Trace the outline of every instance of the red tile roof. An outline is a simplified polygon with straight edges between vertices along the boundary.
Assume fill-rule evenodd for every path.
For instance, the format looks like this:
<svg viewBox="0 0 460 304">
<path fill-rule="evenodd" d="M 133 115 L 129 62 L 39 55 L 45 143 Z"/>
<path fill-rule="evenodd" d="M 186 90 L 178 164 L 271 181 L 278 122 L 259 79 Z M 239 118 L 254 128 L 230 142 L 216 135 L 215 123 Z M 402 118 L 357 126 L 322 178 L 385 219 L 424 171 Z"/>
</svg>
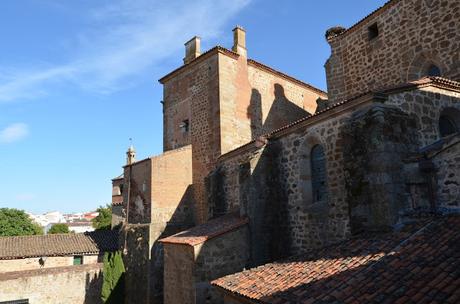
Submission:
<svg viewBox="0 0 460 304">
<path fill-rule="evenodd" d="M 244 150 L 253 145 L 257 141 L 263 141 L 268 142 L 267 139 L 271 139 L 279 135 L 283 132 L 292 130 L 303 123 L 339 107 L 350 103 L 366 96 L 374 96 L 374 98 L 385 97 L 385 95 L 402 91 L 417 89 L 430 86 L 460 92 L 460 82 L 440 77 L 423 77 L 421 79 L 398 85 L 387 87 L 377 89 L 371 92 L 366 92 L 355 96 L 348 99 L 337 102 L 322 110 L 306 116 L 263 135 L 237 148 L 219 156 L 218 160 L 223 160 Z"/>
<path fill-rule="evenodd" d="M 238 213 L 233 213 L 211 220 L 204 224 L 194 227 L 190 229 L 160 240 L 159 241 L 163 243 L 182 244 L 193 246 L 203 243 L 208 240 L 225 233 L 236 229 L 248 223 L 248 219 L 240 217 Z"/>
<path fill-rule="evenodd" d="M 62 256 L 80 254 L 98 254 L 107 251 L 114 251 L 118 249 L 118 232 L 110 230 L 103 230 L 83 233 L 56 234 L 24 236 L 0 237 L 0 260 L 5 259 L 10 259 L 34 257 L 49 256 Z"/>
<path fill-rule="evenodd" d="M 336 245 L 278 262 L 268 264 L 249 270 L 227 276 L 210 282 L 221 290 L 257 303 L 406 303 L 460 303 L 460 216 L 454 215 L 422 222 L 400 232 L 378 235 L 368 235 L 352 239 Z"/>
</svg>

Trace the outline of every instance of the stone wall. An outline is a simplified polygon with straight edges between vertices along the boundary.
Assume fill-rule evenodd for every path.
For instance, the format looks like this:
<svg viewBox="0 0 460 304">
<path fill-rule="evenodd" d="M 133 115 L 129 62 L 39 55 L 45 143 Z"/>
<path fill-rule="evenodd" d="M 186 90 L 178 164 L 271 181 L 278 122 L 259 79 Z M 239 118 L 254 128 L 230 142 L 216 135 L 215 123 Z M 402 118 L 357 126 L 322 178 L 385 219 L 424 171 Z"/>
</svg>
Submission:
<svg viewBox="0 0 460 304">
<path fill-rule="evenodd" d="M 164 304 L 171 304 L 179 303 L 188 304 L 193 304 L 218 303 L 221 301 L 219 293 L 215 293 L 209 282 L 214 279 L 229 274 L 241 271 L 246 267 L 249 256 L 248 230 L 246 225 L 239 228 L 211 238 L 203 243 L 196 244 L 168 243 L 164 243 L 164 272 Z"/>
<path fill-rule="evenodd" d="M 120 237 L 120 242 L 123 249 L 123 259 L 126 271 L 125 278 L 125 304 L 134 303 L 146 304 L 150 302 L 151 290 L 150 251 L 151 247 L 149 243 L 150 237 L 150 224 L 126 224 L 123 228 Z"/>
<path fill-rule="evenodd" d="M 460 110 L 460 93 L 438 88 L 431 87 L 427 87 L 417 90 L 412 90 L 404 92 L 390 94 L 386 103 L 389 104 L 394 105 L 414 118 L 416 123 L 418 138 L 420 144 L 420 148 L 431 144 L 442 138 L 439 131 L 439 119 L 443 110 L 455 109 Z"/>
<path fill-rule="evenodd" d="M 152 160 L 148 158 L 143 160 L 135 162 L 134 164 L 125 166 L 124 169 L 124 177 L 123 206 L 126 211 L 128 224 L 145 224 L 150 223 L 151 219 L 152 183 Z"/>
<path fill-rule="evenodd" d="M 214 49 L 211 53 L 203 55 L 172 76 L 161 80 L 164 86 L 165 130 L 164 146 L 165 152 L 173 147 L 172 142 L 179 142 L 180 138 L 168 136 L 178 132 L 169 129 L 178 129 L 177 121 L 189 114 L 189 140 L 183 141 L 180 145 L 192 144 L 192 158 L 194 193 L 196 204 L 194 212 L 195 221 L 199 223 L 204 222 L 207 217 L 207 209 L 205 205 L 204 178 L 214 163 L 215 159 L 220 155 L 220 141 L 219 106 L 218 71 L 218 49 Z M 175 107 L 173 111 L 169 111 L 169 107 Z M 168 121 L 173 121 L 172 125 Z"/>
<path fill-rule="evenodd" d="M 266 146 L 262 142 L 255 142 L 222 156 L 216 169 L 209 177 L 210 200 L 213 212 L 220 214 L 239 208 L 241 213 L 250 217 L 251 245 L 251 264 L 256 265 L 288 255 L 319 247 L 345 239 L 350 233 L 345 174 L 344 145 L 344 131 L 354 111 L 370 103 L 374 97 L 370 95 L 356 100 L 345 106 L 335 108 L 323 114 L 309 118 L 293 127 L 278 132 L 269 137 Z M 311 149 L 320 143 L 325 149 L 328 195 L 325 201 L 317 202 L 313 200 L 311 173 Z"/>
<path fill-rule="evenodd" d="M 194 246 L 195 265 L 194 266 L 194 280 L 196 291 L 196 303 L 214 303 L 218 302 L 219 294 L 214 292 L 209 282 L 220 277 L 237 272 L 241 271 L 248 265 L 249 255 L 249 232 L 246 225 L 240 228 L 211 239 L 201 244 Z"/>
<path fill-rule="evenodd" d="M 112 216 L 111 227 L 113 228 L 121 224 L 124 220 L 125 215 L 124 214 L 123 205 L 121 204 L 119 205 L 112 205 L 111 209 L 112 211 Z"/>
<path fill-rule="evenodd" d="M 40 257 L 18 259 L 0 260 L 0 273 L 6 272 L 17 271 L 30 270 L 44 268 L 52 268 L 57 267 L 68 266 L 73 265 L 74 256 L 60 256 L 58 257 L 47 257 L 44 266 L 42 267 L 39 262 Z M 99 262 L 97 261 L 102 261 L 102 257 L 98 257 L 98 255 L 83 255 L 83 264 L 94 264 Z"/>
<path fill-rule="evenodd" d="M 326 94 L 299 81 L 280 75 L 280 73 L 253 61 L 248 60 L 248 77 L 251 88 L 251 95 L 249 111 L 251 122 L 252 139 L 272 131 L 315 112 L 317 108 L 317 98 L 328 99 Z"/>
<path fill-rule="evenodd" d="M 235 58 L 222 54 L 219 57 L 219 88 L 221 135 L 221 153 L 223 154 L 245 144 L 255 138 L 315 112 L 318 97 L 327 98 L 327 95 L 319 90 L 254 61 L 242 56 Z"/>
<path fill-rule="evenodd" d="M 191 192 L 192 178 L 192 150 L 190 145 L 174 150 L 168 151 L 159 156 L 152 157 L 152 200 L 151 204 L 152 208 L 151 221 L 149 238 L 150 250 L 150 277 L 152 298 L 161 299 L 163 295 L 163 245 L 157 242 L 161 238 L 163 238 L 193 226 L 193 197 Z"/>
<path fill-rule="evenodd" d="M 347 199 L 349 206 L 352 232 L 356 233 L 365 230 L 390 230 L 401 220 L 401 211 L 408 210 L 410 205 L 407 203 L 406 186 L 407 181 L 404 176 L 405 160 L 418 152 L 419 143 L 417 139 L 417 131 L 415 119 L 394 106 L 376 103 L 370 107 L 354 114 L 345 131 L 346 136 L 344 138 L 346 183 Z M 415 176 L 420 176 L 418 169 Z M 421 184 L 426 187 L 426 182 Z"/>
<path fill-rule="evenodd" d="M 440 150 L 432 154 L 432 158 L 436 168 L 437 168 L 436 176 L 437 184 L 437 191 L 436 195 L 437 203 L 437 207 L 448 209 L 458 209 L 460 206 L 460 136 L 458 135 L 446 142 Z"/>
<path fill-rule="evenodd" d="M 131 197 L 130 202 L 136 206 L 130 208 L 130 223 L 124 226 L 122 246 L 126 248 L 124 258 L 127 270 L 126 281 L 127 294 L 131 300 L 135 299 L 140 303 L 161 303 L 163 288 L 163 247 L 157 240 L 193 226 L 192 202 L 193 198 L 191 194 L 192 174 L 192 150 L 190 145 L 177 149 L 168 151 L 158 156 L 152 157 L 133 164 L 131 171 L 131 178 L 132 184 L 128 188 L 129 166 L 125 167 L 125 182 L 124 189 L 130 189 Z M 136 197 L 142 198 L 143 204 L 136 204 Z M 123 242 L 126 238 L 126 246 Z M 140 280 L 145 283 L 139 284 Z"/>
<path fill-rule="evenodd" d="M 9 301 L 21 299 L 29 299 L 29 303 L 38 304 L 59 304 L 63 303 L 74 304 L 92 304 L 101 303 L 100 297 L 102 282 L 102 264 L 85 265 L 51 268 L 6 273 L 0 276 L 0 301 Z"/>
<path fill-rule="evenodd" d="M 165 244 L 164 251 L 165 251 L 164 258 L 164 304 L 170 304 L 179 303 L 188 304 L 195 303 L 195 299 L 194 272 L 193 274 L 194 266 L 194 248 L 191 246 L 183 244 Z"/>
<path fill-rule="evenodd" d="M 431 64 L 435 64 L 440 70 L 443 77 L 460 80 L 460 30 L 460 2 L 456 0 L 393 0 L 383 8 L 337 37 L 329 39 L 331 47 L 331 55 L 326 64 L 327 83 L 329 99 L 334 103 L 368 91 L 399 84 L 423 77 L 427 74 Z M 378 37 L 369 40 L 369 27 L 376 23 L 378 28 Z"/>
<path fill-rule="evenodd" d="M 196 204 L 194 216 L 197 224 L 205 222 L 209 218 L 207 199 L 205 189 L 205 178 L 213 168 L 219 156 L 246 143 L 260 135 L 314 112 L 316 108 L 316 100 L 319 96 L 326 97 L 325 93 L 299 81 L 252 61 L 248 61 L 245 57 L 221 48 L 214 48 L 160 80 L 164 85 L 164 119 L 165 123 L 164 144 L 165 151 L 188 144 L 192 144 L 193 174 L 193 191 Z M 188 118 L 190 125 L 189 131 L 186 135 L 179 127 L 180 123 Z"/>
</svg>

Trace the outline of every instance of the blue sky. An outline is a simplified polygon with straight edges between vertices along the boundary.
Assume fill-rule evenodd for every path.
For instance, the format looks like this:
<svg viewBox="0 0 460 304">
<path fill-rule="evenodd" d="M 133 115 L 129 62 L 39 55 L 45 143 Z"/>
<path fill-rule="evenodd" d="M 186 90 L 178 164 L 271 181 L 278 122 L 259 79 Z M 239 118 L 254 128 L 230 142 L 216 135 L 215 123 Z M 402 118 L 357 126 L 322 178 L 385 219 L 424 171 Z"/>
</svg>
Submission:
<svg viewBox="0 0 460 304">
<path fill-rule="evenodd" d="M 232 43 L 232 29 L 237 23 L 247 30 L 248 56 L 325 90 L 326 86 L 324 64 L 331 51 L 324 38 L 325 29 L 335 25 L 350 26 L 384 3 L 384 0 L 359 0 L 345 1 L 333 0 L 311 1 L 248 0 L 172 1 L 138 0 L 22 0 L 0 2 L 0 124 L 0 207 L 14 207 L 37 213 L 54 210 L 69 212 L 92 210 L 111 201 L 111 178 L 120 174 L 131 136 L 140 159 L 162 152 L 162 87 L 156 80 L 181 65 L 184 52 L 183 43 L 196 34 L 202 37 L 202 49 L 206 50 L 217 44 L 230 48 Z"/>
</svg>

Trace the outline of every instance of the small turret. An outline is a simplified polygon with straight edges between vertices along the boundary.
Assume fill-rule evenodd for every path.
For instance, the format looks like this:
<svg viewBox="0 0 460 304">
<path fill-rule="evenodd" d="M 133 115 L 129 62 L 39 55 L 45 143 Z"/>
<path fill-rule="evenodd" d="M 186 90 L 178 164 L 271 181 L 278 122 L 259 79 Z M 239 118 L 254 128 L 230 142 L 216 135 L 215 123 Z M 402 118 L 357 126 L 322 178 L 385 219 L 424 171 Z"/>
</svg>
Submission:
<svg viewBox="0 0 460 304">
<path fill-rule="evenodd" d="M 133 164 L 136 160 L 135 161 L 136 152 L 132 144 L 131 144 L 126 153 L 127 157 L 127 165 L 129 165 Z"/>
</svg>

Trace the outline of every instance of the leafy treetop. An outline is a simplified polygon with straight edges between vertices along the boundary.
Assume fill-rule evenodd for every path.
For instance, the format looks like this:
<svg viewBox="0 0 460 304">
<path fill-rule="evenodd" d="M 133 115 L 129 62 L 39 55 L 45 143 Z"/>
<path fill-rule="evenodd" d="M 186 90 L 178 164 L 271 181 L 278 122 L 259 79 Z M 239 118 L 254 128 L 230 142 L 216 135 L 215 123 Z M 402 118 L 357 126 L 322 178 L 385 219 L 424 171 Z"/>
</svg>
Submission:
<svg viewBox="0 0 460 304">
<path fill-rule="evenodd" d="M 57 223 L 52 225 L 48 232 L 50 234 L 56 234 L 65 233 L 69 233 L 69 228 L 67 224 L 63 223 Z"/>
<path fill-rule="evenodd" d="M 110 204 L 109 204 L 105 207 L 101 206 L 95 211 L 99 212 L 99 215 L 93 219 L 92 218 L 92 223 L 93 227 L 97 230 L 110 230 L 111 228 L 112 212 Z"/>
<path fill-rule="evenodd" d="M 32 220 L 24 211 L 12 208 L 0 208 L 0 236 L 10 236 L 33 235 L 39 235 L 43 234 L 43 230 L 41 226 L 34 222 Z"/>
</svg>

